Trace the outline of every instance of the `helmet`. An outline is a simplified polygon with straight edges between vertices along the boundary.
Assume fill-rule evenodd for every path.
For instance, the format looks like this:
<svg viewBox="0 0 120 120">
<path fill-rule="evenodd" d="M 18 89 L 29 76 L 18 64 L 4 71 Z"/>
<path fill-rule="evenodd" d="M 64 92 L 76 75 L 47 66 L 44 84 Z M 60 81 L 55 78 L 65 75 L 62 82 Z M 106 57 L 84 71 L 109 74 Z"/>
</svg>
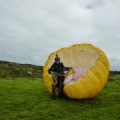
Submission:
<svg viewBox="0 0 120 120">
<path fill-rule="evenodd" d="M 60 57 L 59 59 L 58 54 L 56 54 L 55 61 L 60 61 Z"/>
</svg>

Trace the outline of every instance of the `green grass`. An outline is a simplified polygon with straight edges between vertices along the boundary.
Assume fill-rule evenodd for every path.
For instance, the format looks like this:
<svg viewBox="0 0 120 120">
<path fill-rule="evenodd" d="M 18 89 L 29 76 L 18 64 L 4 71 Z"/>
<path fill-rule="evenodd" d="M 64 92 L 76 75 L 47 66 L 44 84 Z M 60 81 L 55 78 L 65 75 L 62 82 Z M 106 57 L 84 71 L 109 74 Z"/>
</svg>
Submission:
<svg viewBox="0 0 120 120">
<path fill-rule="evenodd" d="M 0 79 L 0 120 L 95 120 L 120 120 L 120 77 L 116 77 L 118 78 L 109 78 L 109 80 L 106 85 L 103 89 L 95 98 L 91 99 L 79 100 L 75 100 L 67 98 L 63 98 L 54 100 L 51 99 L 51 95 L 47 90 L 42 78 L 40 79 L 23 78 L 15 79 Z"/>
</svg>

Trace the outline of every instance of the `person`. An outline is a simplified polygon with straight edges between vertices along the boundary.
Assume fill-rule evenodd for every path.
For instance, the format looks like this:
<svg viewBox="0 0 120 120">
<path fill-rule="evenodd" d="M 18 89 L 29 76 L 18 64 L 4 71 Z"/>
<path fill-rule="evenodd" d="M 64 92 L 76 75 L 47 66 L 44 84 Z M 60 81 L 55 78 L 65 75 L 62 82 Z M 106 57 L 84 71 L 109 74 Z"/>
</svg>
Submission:
<svg viewBox="0 0 120 120">
<path fill-rule="evenodd" d="M 54 60 L 55 61 L 48 70 L 48 72 L 49 74 L 56 73 L 57 79 L 57 83 L 56 84 L 52 84 L 52 98 L 55 99 L 56 97 L 56 86 L 59 90 L 59 97 L 63 96 L 62 95 L 63 83 L 64 79 L 64 75 L 65 75 L 64 71 L 69 71 L 70 67 L 65 67 L 63 63 L 61 61 L 60 63 L 60 58 L 57 53 L 56 56 Z M 61 82 L 61 86 L 60 84 Z"/>
</svg>

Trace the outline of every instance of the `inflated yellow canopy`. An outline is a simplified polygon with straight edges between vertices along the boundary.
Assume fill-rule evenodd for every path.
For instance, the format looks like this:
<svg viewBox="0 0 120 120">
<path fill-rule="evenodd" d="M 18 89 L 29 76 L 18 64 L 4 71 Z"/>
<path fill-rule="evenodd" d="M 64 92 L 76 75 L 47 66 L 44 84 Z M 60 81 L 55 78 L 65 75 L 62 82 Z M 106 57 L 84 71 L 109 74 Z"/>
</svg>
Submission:
<svg viewBox="0 0 120 120">
<path fill-rule="evenodd" d="M 76 44 L 69 47 L 62 48 L 50 54 L 48 58 L 45 63 L 44 67 L 44 71 L 43 75 L 45 83 L 46 84 L 49 91 L 51 92 L 52 90 L 52 78 L 50 74 L 48 73 L 48 69 L 50 68 L 54 61 L 54 59 L 57 53 L 59 56 L 62 63 L 63 61 L 64 66 L 69 67 L 73 67 L 78 77 L 76 81 L 72 84 L 65 84 L 63 89 L 66 95 L 71 98 L 83 99 L 84 98 L 91 98 L 95 96 L 101 91 L 105 84 L 108 78 L 109 72 L 109 62 L 104 52 L 98 48 L 90 44 Z"/>
</svg>

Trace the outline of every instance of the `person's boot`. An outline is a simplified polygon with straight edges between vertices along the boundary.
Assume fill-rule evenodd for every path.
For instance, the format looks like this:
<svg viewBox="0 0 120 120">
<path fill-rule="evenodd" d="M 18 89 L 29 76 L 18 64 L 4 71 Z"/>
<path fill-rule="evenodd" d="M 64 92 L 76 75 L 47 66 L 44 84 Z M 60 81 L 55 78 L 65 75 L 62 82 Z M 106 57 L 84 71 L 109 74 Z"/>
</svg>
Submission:
<svg viewBox="0 0 120 120">
<path fill-rule="evenodd" d="M 56 99 L 56 95 L 52 95 L 52 99 Z"/>
</svg>

